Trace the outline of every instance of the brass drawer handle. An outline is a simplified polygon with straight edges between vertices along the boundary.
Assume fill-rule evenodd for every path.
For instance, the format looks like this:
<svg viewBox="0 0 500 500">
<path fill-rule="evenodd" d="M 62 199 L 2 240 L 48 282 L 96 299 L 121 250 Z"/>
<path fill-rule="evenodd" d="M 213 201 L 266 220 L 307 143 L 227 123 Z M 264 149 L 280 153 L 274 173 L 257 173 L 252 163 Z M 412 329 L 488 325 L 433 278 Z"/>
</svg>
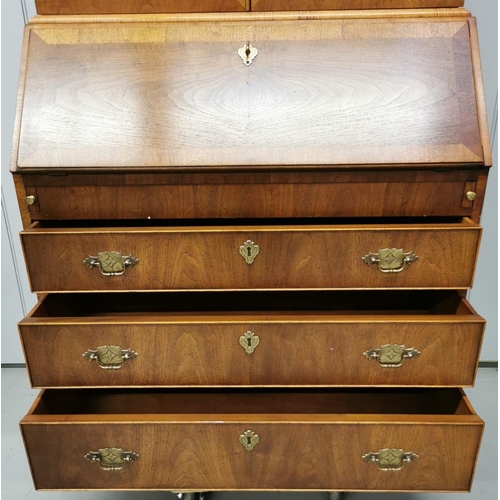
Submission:
<svg viewBox="0 0 500 500">
<path fill-rule="evenodd" d="M 252 264 L 259 253 L 260 249 L 258 245 L 248 239 L 243 245 L 239 247 L 239 253 L 245 260 L 248 265 Z"/>
<path fill-rule="evenodd" d="M 380 471 L 397 471 L 402 469 L 406 463 L 410 463 L 418 459 L 420 457 L 412 452 L 406 452 L 402 449 L 396 449 L 386 448 L 374 453 L 370 452 L 364 455 L 362 458 L 366 463 L 376 463 Z"/>
<path fill-rule="evenodd" d="M 389 248 L 381 249 L 375 253 L 370 252 L 370 253 L 361 258 L 367 265 L 377 263 L 380 271 L 386 273 L 397 273 L 403 271 L 406 265 L 414 262 L 419 258 L 412 251 L 404 253 L 403 249 Z"/>
<path fill-rule="evenodd" d="M 259 442 L 260 441 L 260 437 L 252 431 L 248 430 L 238 437 L 240 442 L 244 447 L 247 451 L 252 451 Z"/>
<path fill-rule="evenodd" d="M 90 256 L 84 259 L 83 263 L 90 268 L 99 267 L 100 272 L 105 276 L 118 276 L 123 275 L 127 267 L 131 267 L 137 264 L 140 261 L 131 255 L 123 256 L 122 253 L 114 251 L 107 252 L 99 252 L 96 257 Z"/>
<path fill-rule="evenodd" d="M 257 346 L 258 346 L 260 342 L 260 338 L 250 331 L 245 332 L 239 339 L 239 343 L 245 350 L 248 355 L 252 354 Z"/>
<path fill-rule="evenodd" d="M 86 454 L 84 458 L 92 462 L 98 462 L 102 469 L 108 471 L 116 471 L 124 469 L 127 463 L 135 461 L 139 458 L 138 454 L 132 451 L 125 451 L 121 448 L 105 448 L 97 450 L 99 452 L 90 452 Z"/>
<path fill-rule="evenodd" d="M 82 356 L 89 361 L 97 361 L 99 367 L 103 369 L 112 370 L 120 369 L 125 361 L 128 360 L 133 359 L 138 356 L 138 353 L 129 349 L 124 350 L 117 346 L 110 345 L 108 346 L 101 346 L 94 350 L 90 349 L 85 352 Z"/>
<path fill-rule="evenodd" d="M 362 354 L 370 360 L 376 359 L 380 366 L 387 368 L 394 368 L 402 366 L 405 359 L 413 359 L 419 356 L 421 352 L 413 348 L 407 348 L 403 345 L 395 344 L 387 344 L 375 349 L 370 349 Z"/>
<path fill-rule="evenodd" d="M 248 40 L 245 45 L 241 48 L 238 51 L 238 55 L 240 56 L 244 63 L 247 67 L 252 64 L 253 61 L 258 54 L 258 50 L 254 47 L 252 45 Z"/>
</svg>

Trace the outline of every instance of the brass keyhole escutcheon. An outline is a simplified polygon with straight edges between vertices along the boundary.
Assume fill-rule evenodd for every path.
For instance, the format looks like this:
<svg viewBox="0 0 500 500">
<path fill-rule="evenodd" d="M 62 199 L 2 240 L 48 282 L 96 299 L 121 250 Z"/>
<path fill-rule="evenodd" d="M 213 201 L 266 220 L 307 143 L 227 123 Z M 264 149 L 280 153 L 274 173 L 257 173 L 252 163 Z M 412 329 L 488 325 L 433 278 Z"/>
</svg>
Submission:
<svg viewBox="0 0 500 500">
<path fill-rule="evenodd" d="M 259 254 L 260 250 L 259 246 L 253 242 L 248 239 L 241 247 L 240 245 L 239 251 L 240 255 L 244 258 L 247 264 L 251 265 L 254 261 L 258 254 Z"/>
<path fill-rule="evenodd" d="M 248 331 L 241 336 L 239 340 L 240 344 L 245 350 L 247 354 L 252 354 L 257 346 L 259 345 L 260 341 L 259 337 L 252 332 Z"/>
<path fill-rule="evenodd" d="M 254 47 L 252 45 L 248 40 L 245 45 L 241 48 L 238 50 L 238 54 L 242 59 L 244 63 L 246 66 L 250 66 L 255 58 L 258 54 L 258 50 Z"/>
<path fill-rule="evenodd" d="M 250 430 L 246 430 L 241 436 L 240 434 L 239 440 L 240 442 L 244 447 L 247 451 L 252 451 L 259 442 L 260 441 L 260 437 L 254 432 Z"/>
</svg>

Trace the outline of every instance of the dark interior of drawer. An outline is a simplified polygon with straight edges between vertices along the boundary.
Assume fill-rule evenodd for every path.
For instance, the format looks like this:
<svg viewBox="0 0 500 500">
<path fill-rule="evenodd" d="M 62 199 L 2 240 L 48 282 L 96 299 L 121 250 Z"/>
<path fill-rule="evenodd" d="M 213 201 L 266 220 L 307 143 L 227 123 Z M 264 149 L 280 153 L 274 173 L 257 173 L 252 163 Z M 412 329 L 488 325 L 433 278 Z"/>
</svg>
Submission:
<svg viewBox="0 0 500 500">
<path fill-rule="evenodd" d="M 46 390 L 35 410 L 34 414 L 223 414 L 402 414 L 419 414 L 442 415 L 471 414 L 458 389 L 371 389 L 309 389 L 305 390 L 289 389 L 272 390 L 250 389 L 237 391 L 228 389 L 180 390 L 157 389 L 153 390 L 114 389 Z"/>
<path fill-rule="evenodd" d="M 456 291 L 439 290 L 431 291 L 407 290 L 401 291 L 383 290 L 381 291 L 310 291 L 304 292 L 282 291 L 255 292 L 251 291 L 229 292 L 151 292 L 64 294 L 49 294 L 33 312 L 32 317 L 89 317 L 112 316 L 160 316 L 165 314 L 186 313 L 195 315 L 199 313 L 218 315 L 230 313 L 246 314 L 263 312 L 302 313 L 348 315 L 470 315 L 474 314 Z"/>
<path fill-rule="evenodd" d="M 95 220 L 50 220 L 38 221 L 33 224 L 33 229 L 65 229 L 78 228 L 82 229 L 103 228 L 138 228 L 149 227 L 155 228 L 170 227 L 224 227 L 231 226 L 235 227 L 270 226 L 310 226 L 333 225 L 366 225 L 370 226 L 377 225 L 389 226 L 393 225 L 397 226 L 408 224 L 428 225 L 437 224 L 471 224 L 467 218 L 458 217 L 337 217 L 316 218 L 273 218 L 209 219 L 115 219 L 109 220 L 105 219 Z"/>
</svg>

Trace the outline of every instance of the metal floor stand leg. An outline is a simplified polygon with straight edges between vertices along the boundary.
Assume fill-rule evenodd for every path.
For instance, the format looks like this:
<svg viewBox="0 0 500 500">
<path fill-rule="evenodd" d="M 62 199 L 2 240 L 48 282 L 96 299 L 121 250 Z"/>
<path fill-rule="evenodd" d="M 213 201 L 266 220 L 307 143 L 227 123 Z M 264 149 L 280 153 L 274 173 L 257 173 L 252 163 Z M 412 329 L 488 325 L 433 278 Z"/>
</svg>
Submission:
<svg viewBox="0 0 500 500">
<path fill-rule="evenodd" d="M 342 500 L 343 497 L 342 492 L 329 492 L 328 495 L 328 500 Z"/>
<path fill-rule="evenodd" d="M 176 493 L 177 497 L 181 500 L 204 500 L 205 494 L 204 492 L 190 492 L 188 493 Z"/>
</svg>

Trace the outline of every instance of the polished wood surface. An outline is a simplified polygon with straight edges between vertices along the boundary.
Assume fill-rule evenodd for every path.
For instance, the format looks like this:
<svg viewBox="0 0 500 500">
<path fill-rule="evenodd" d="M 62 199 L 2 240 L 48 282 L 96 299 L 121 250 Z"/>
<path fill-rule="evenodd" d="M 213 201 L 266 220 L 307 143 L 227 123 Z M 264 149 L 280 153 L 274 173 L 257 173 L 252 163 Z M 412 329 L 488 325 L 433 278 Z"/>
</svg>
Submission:
<svg viewBox="0 0 500 500">
<path fill-rule="evenodd" d="M 19 326 L 31 381 L 34 387 L 169 386 L 471 386 L 474 380 L 485 322 L 454 292 L 398 292 L 350 292 L 295 294 L 244 293 L 234 294 L 161 294 L 93 295 L 48 296 Z M 101 345 L 113 345 L 138 352 L 137 358 L 126 362 L 118 370 L 105 370 L 83 358 L 82 354 Z M 394 343 L 418 349 L 422 354 L 414 360 L 405 360 L 401 367 L 386 368 L 362 355 L 366 350 Z M 240 337 L 249 330 L 259 337 L 259 343 L 251 355 L 240 346 Z"/>
<path fill-rule="evenodd" d="M 179 12 L 216 12 L 250 10 L 258 11 L 345 9 L 363 9 L 432 8 L 463 7 L 464 0 L 305 0 L 251 0 L 196 0 L 156 0 L 152 1 L 140 0 L 77 0 L 35 0 L 37 13 L 42 15 L 95 14 L 137 14 Z"/>
<path fill-rule="evenodd" d="M 37 13 L 41 15 L 121 14 L 148 14 L 178 12 L 221 12 L 242 11 L 249 10 L 250 6 L 250 0 L 82 0 L 35 0 Z"/>
<path fill-rule="evenodd" d="M 478 108 L 479 126 L 483 148 L 484 158 L 484 162 L 486 166 L 491 166 L 493 163 L 491 145 L 488 129 L 488 120 L 486 108 L 486 101 L 481 64 L 477 27 L 476 18 L 471 18 L 469 22 L 471 37 L 471 52 L 476 93 L 476 100 Z"/>
<path fill-rule="evenodd" d="M 345 392 L 219 393 L 210 392 L 172 393 L 90 393 L 46 392 L 39 403 L 21 424 L 37 489 L 103 489 L 244 490 L 287 489 L 298 490 L 465 491 L 469 489 L 483 424 L 457 392 L 403 392 L 350 390 Z M 98 448 L 114 446 L 139 453 L 139 459 L 117 473 L 100 470 L 99 465 L 85 460 L 83 455 Z M 391 473 L 380 471 L 376 465 L 364 462 L 361 456 L 384 447 L 396 447 L 419 454 L 419 458 L 399 471 Z M 258 434 L 261 439 L 252 452 L 245 450 L 237 438 L 248 429 Z M 158 413 L 145 415 L 151 409 Z"/>
<path fill-rule="evenodd" d="M 200 2 L 172 0 L 36 0 L 40 14 L 26 28 L 11 165 L 25 228 L 21 235 L 32 290 L 46 295 L 19 325 L 32 386 L 46 388 L 20 424 L 36 489 L 208 491 L 226 490 L 467 491 L 470 487 L 484 425 L 458 386 L 473 385 L 485 323 L 464 298 L 472 283 L 481 232 L 479 224 L 491 159 L 475 21 L 459 0 L 204 0 Z M 383 273 L 360 258 L 385 247 L 414 252 L 419 258 L 400 273 Z M 107 277 L 83 264 L 86 257 L 116 250 L 140 259 L 121 276 Z M 139 452 L 139 459 L 119 472 L 106 472 L 83 456 L 106 446 Z M 139 353 L 117 370 L 105 370 L 81 357 L 84 351 L 112 344 Z M 384 472 L 361 457 L 386 447 L 415 452 L 419 459 L 396 472 Z M 396 368 L 385 368 L 362 353 L 392 343 L 420 350 L 420 355 Z M 248 39 L 260 52 L 248 68 L 236 53 Z M 261 437 L 254 451 L 246 452 L 238 438 L 249 428 Z M 238 250 L 249 239 L 261 249 L 249 266 Z M 249 330 L 260 338 L 254 353 L 248 355 L 239 340 Z M 474 202 L 465 198 L 468 190 L 477 193 Z M 35 196 L 34 204 L 26 206 L 25 195 Z"/>
<path fill-rule="evenodd" d="M 483 207 L 484 205 L 484 200 L 485 196 L 488 177 L 489 169 L 485 168 L 478 171 L 478 178 L 476 184 L 476 189 L 477 197 L 474 201 L 473 206 L 473 211 L 471 217 L 472 220 L 478 223 L 480 222 Z"/>
<path fill-rule="evenodd" d="M 60 422 L 71 417 L 82 417 L 77 421 L 106 418 L 115 418 L 124 421 L 135 421 L 140 414 L 145 421 L 159 419 L 176 423 L 181 418 L 187 422 L 198 422 L 213 419 L 215 415 L 227 415 L 228 421 L 238 421 L 244 413 L 250 421 L 283 419 L 282 414 L 292 415 L 295 422 L 330 422 L 334 413 L 338 420 L 347 421 L 354 415 L 358 415 L 358 420 L 383 419 L 385 415 L 397 415 L 400 422 L 422 422 L 430 415 L 442 422 L 452 422 L 457 415 L 475 415 L 474 410 L 466 403 L 461 390 L 451 389 L 323 389 L 256 389 L 239 390 L 227 389 L 113 389 L 43 390 L 40 402 L 34 406 L 24 420 L 34 423 L 42 418 L 47 422 Z"/>
<path fill-rule="evenodd" d="M 95 15 L 41 15 L 35 16 L 29 20 L 29 25 L 68 24 L 99 24 L 139 22 L 144 23 L 181 22 L 189 21 L 194 22 L 212 22 L 217 21 L 221 22 L 256 21 L 268 20 L 277 21 L 304 20 L 304 13 L 300 11 L 281 11 L 279 12 L 254 12 L 210 13 L 140 14 L 133 15 L 121 14 Z M 389 19 L 394 20 L 416 18 L 420 20 L 465 20 L 471 16 L 471 12 L 463 8 L 450 8 L 428 9 L 418 8 L 420 9 L 389 9 L 308 11 L 307 20 L 352 19 Z"/>
<path fill-rule="evenodd" d="M 256 18 L 247 21 L 215 22 L 127 23 L 121 24 L 31 25 L 17 168 L 24 171 L 57 170 L 150 169 L 247 168 L 265 165 L 278 168 L 371 165 L 417 165 L 436 166 L 484 162 L 475 93 L 468 20 L 453 19 L 346 19 L 273 21 Z M 251 66 L 246 67 L 236 52 L 249 39 L 261 51 Z"/>
<path fill-rule="evenodd" d="M 27 193 L 27 189 L 24 183 L 21 175 L 13 175 L 13 180 L 16 192 L 16 196 L 18 203 L 23 228 L 29 227 L 32 221 L 32 220 L 28 204 L 26 202 Z"/>
<path fill-rule="evenodd" d="M 275 11 L 304 10 L 308 11 L 312 10 L 355 9 L 394 9 L 417 8 L 439 8 L 462 7 L 464 4 L 464 0 L 252 0 L 251 5 L 252 11 Z"/>
<path fill-rule="evenodd" d="M 236 173 L 156 174 L 72 174 L 64 176 L 36 175 L 22 175 L 26 188 L 36 197 L 37 203 L 27 207 L 32 220 L 69 219 L 92 219 L 239 218 L 359 216 L 468 216 L 477 210 L 483 198 L 485 186 L 477 187 L 478 169 L 445 171 L 421 170 L 373 170 L 318 172 L 258 172 Z M 465 195 L 470 189 L 478 195 L 474 202 L 468 201 Z"/>
<path fill-rule="evenodd" d="M 242 226 L 142 227 L 44 227 L 40 221 L 21 233 L 21 237 L 32 291 L 37 293 L 66 291 L 193 290 L 283 289 L 402 288 L 467 288 L 471 286 L 481 232 L 481 228 L 466 218 L 457 223 L 413 224 L 362 224 L 350 225 L 336 224 L 322 225 L 258 226 L 246 224 Z M 394 248 L 415 253 L 419 258 L 400 273 L 382 273 L 376 265 L 366 265 L 362 257 L 385 248 Z M 124 256 L 131 255 L 140 261 L 126 270 L 122 276 L 103 276 L 98 268 L 88 268 L 83 262 L 87 257 L 110 251 L 121 252 Z M 260 250 L 252 265 L 247 263 L 238 250 L 249 240 L 258 245 Z"/>
</svg>

